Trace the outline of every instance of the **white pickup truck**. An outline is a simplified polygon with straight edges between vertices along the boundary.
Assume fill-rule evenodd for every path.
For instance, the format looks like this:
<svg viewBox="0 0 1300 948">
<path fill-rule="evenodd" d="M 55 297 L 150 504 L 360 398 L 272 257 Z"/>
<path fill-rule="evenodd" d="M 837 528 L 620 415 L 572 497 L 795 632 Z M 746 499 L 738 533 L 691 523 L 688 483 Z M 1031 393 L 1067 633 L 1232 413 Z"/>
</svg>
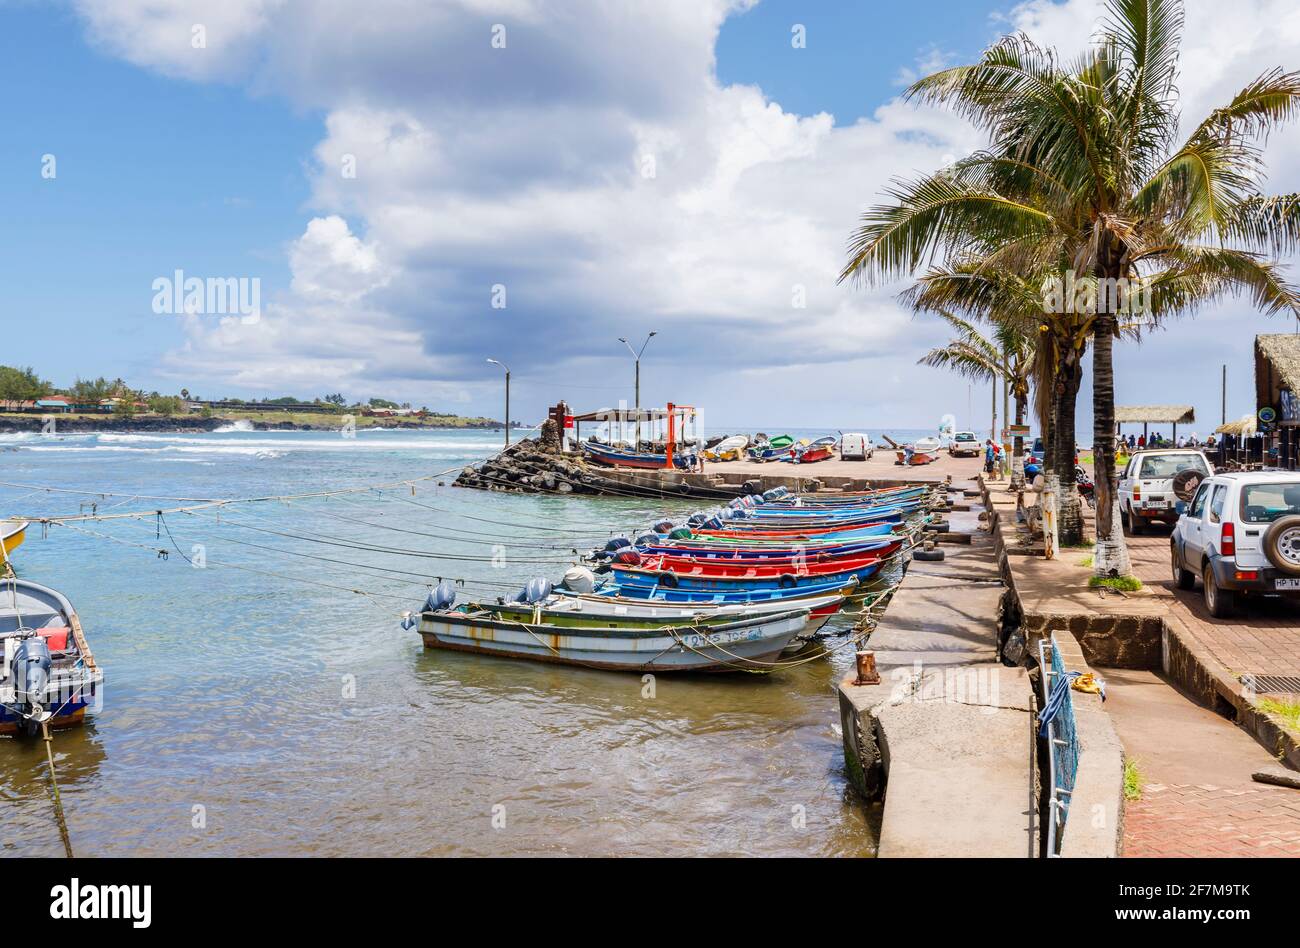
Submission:
<svg viewBox="0 0 1300 948">
<path fill-rule="evenodd" d="M 1122 524 L 1133 536 L 1142 533 L 1147 523 L 1159 520 L 1172 525 L 1179 517 L 1179 506 L 1191 500 L 1201 483 L 1213 474 L 1213 470 L 1203 452 L 1193 449 L 1154 449 L 1136 452 L 1130 459 L 1119 479 L 1118 490 Z"/>
</svg>

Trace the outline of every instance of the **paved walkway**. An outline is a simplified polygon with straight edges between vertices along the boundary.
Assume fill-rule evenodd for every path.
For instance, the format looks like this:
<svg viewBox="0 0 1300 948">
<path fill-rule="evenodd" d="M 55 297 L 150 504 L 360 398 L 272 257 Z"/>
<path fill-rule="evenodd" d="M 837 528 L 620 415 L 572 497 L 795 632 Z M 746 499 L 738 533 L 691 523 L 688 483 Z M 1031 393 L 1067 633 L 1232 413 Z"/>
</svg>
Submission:
<svg viewBox="0 0 1300 948">
<path fill-rule="evenodd" d="M 1112 669 L 1104 671 L 1109 696 L 1105 704 L 1130 760 L 1137 764 L 1145 784 L 1141 799 L 1125 804 L 1123 856 L 1300 856 L 1300 791 L 1252 782 L 1254 771 L 1277 769 L 1277 762 L 1246 732 L 1188 698 L 1159 673 Z"/>
<path fill-rule="evenodd" d="M 914 561 L 866 645 L 875 653 L 882 680 L 878 685 L 858 686 L 851 671 L 840 684 L 842 722 L 847 754 L 862 768 L 875 769 L 879 757 L 888 773 L 878 851 L 879 857 L 1032 857 L 1037 849 L 1032 771 L 1032 694 L 1025 670 L 1005 667 L 997 660 L 998 604 L 1004 593 L 991 540 L 978 530 L 977 512 L 952 514 L 952 531 L 973 533 L 971 545 L 945 544 L 943 562 Z"/>
</svg>

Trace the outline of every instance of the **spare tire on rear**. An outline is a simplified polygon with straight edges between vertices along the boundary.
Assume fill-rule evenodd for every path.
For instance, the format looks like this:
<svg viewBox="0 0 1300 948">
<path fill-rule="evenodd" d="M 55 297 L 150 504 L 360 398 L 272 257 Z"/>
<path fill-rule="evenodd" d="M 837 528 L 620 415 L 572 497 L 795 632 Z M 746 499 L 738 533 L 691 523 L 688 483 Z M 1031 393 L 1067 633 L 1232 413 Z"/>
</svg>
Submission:
<svg viewBox="0 0 1300 948">
<path fill-rule="evenodd" d="M 1205 476 L 1200 470 L 1188 469 L 1177 473 L 1172 480 L 1172 486 L 1175 496 L 1180 500 L 1187 502 L 1191 501 Z"/>
<path fill-rule="evenodd" d="M 1273 522 L 1265 533 L 1262 541 L 1264 552 L 1268 560 L 1279 570 L 1292 576 L 1300 576 L 1300 515 L 1286 515 Z"/>
</svg>

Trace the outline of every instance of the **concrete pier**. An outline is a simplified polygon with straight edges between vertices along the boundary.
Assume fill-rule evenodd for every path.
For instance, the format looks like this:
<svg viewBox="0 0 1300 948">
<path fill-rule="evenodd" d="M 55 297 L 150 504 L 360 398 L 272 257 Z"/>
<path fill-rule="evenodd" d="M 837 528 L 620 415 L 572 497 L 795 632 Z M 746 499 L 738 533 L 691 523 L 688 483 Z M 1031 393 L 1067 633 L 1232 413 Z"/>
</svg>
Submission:
<svg viewBox="0 0 1300 948">
<path fill-rule="evenodd" d="M 969 512 L 951 515 L 951 531 L 970 535 L 970 544 L 944 545 L 945 559 L 937 562 L 914 561 L 865 647 L 874 651 L 881 684 L 856 685 L 854 672 L 841 681 L 839 692 L 846 757 L 852 781 L 867 798 L 885 798 L 878 854 L 882 857 L 947 856 L 1034 857 L 1038 852 L 1034 700 L 1027 671 L 1002 665 L 997 658 L 999 619 L 1005 592 L 993 543 L 977 518 L 983 506 L 974 501 Z M 975 495 L 977 486 L 968 482 L 953 489 Z"/>
</svg>

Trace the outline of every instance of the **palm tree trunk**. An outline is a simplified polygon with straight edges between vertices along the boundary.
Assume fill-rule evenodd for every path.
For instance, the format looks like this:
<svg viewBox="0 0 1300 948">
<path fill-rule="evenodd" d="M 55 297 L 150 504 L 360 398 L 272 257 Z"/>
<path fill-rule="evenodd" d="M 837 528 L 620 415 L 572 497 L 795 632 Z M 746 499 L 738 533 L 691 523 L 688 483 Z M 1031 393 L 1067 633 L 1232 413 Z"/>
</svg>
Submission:
<svg viewBox="0 0 1300 948">
<path fill-rule="evenodd" d="M 1082 542 L 1083 530 L 1081 503 L 1074 474 L 1074 462 L 1076 451 L 1075 427 L 1077 397 L 1081 382 L 1081 367 L 1073 347 L 1068 344 L 1062 346 L 1056 373 L 1053 403 L 1053 452 L 1045 458 L 1045 462 L 1059 481 L 1061 498 L 1058 520 L 1061 546 L 1073 546 Z"/>
<path fill-rule="evenodd" d="M 1094 555 L 1094 573 L 1100 577 L 1130 576 L 1131 568 L 1122 531 L 1116 529 L 1118 508 L 1116 459 L 1113 354 L 1116 320 L 1113 314 L 1097 314 L 1093 329 L 1093 403 L 1094 421 L 1093 444 L 1096 509 L 1096 547 Z"/>
</svg>

